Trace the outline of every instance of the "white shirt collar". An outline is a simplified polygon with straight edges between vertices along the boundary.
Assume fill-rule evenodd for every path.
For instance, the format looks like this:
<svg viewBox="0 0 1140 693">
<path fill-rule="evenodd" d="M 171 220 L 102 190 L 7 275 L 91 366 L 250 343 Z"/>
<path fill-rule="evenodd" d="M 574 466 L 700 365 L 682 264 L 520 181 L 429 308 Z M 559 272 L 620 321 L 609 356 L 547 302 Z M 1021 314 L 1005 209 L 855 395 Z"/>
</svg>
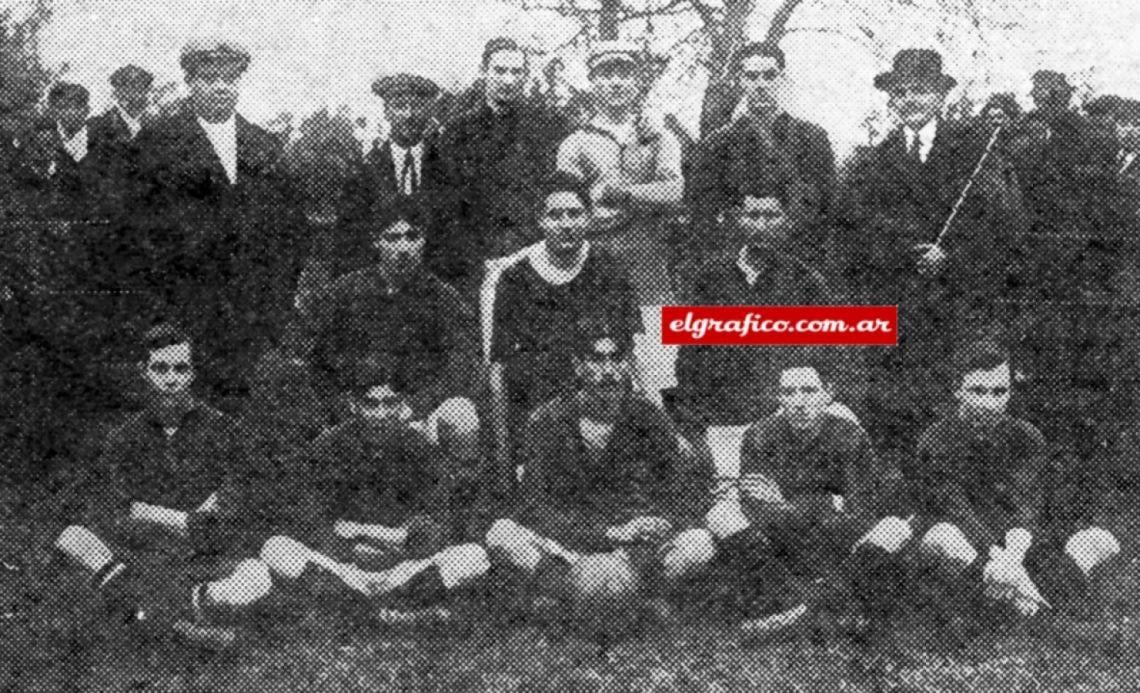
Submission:
<svg viewBox="0 0 1140 693">
<path fill-rule="evenodd" d="M 82 126 L 74 135 L 68 138 L 61 127 L 57 123 L 57 128 L 64 148 L 75 162 L 81 162 L 86 156 L 88 152 L 88 130 L 86 125 Z"/>
<path fill-rule="evenodd" d="M 132 139 L 136 136 L 141 129 L 141 122 L 139 118 L 132 117 L 119 103 L 115 103 L 114 107 L 127 127 Z"/>
<path fill-rule="evenodd" d="M 1135 163 L 1138 155 L 1136 152 L 1122 151 L 1122 155 L 1120 161 L 1120 166 L 1119 173 L 1123 174 L 1131 169 Z"/>
<path fill-rule="evenodd" d="M 917 136 L 920 137 L 920 147 L 919 152 L 921 161 L 924 163 L 927 161 L 937 133 L 938 123 L 938 118 L 933 118 L 917 132 Z M 912 148 L 916 133 L 910 126 L 904 126 L 904 133 L 908 153 Z"/>
<path fill-rule="evenodd" d="M 737 260 L 737 267 L 742 271 L 749 286 L 755 286 L 761 272 L 753 268 L 748 261 L 748 253 L 749 247 L 747 244 L 741 247 Z"/>
<path fill-rule="evenodd" d="M 409 148 L 399 146 L 393 139 L 389 142 L 396 183 L 400 186 L 404 181 L 404 164 Z M 422 162 L 424 147 L 424 143 L 422 140 L 410 148 L 412 154 L 413 166 L 416 181 L 422 183 Z M 406 188 L 402 191 L 407 194 L 414 192 Z M 406 185 L 411 186 L 410 178 Z"/>
<path fill-rule="evenodd" d="M 236 114 L 232 114 L 228 120 L 218 123 L 211 123 L 199 117 L 197 120 L 210 141 L 222 165 L 231 184 L 236 183 L 237 175 Z"/>
<path fill-rule="evenodd" d="M 589 448 L 595 451 L 601 451 L 605 449 L 608 444 L 614 430 L 616 424 L 596 421 L 587 417 L 583 417 L 579 419 L 579 429 L 584 441 Z"/>
<path fill-rule="evenodd" d="M 548 283 L 554 285 L 562 285 L 568 283 L 577 277 L 583 268 L 588 256 L 590 247 L 589 241 L 585 241 L 582 246 L 573 266 L 567 269 L 559 268 L 552 264 L 547 251 L 545 242 L 538 244 L 534 251 L 528 255 L 528 261 L 537 274 Z"/>
</svg>

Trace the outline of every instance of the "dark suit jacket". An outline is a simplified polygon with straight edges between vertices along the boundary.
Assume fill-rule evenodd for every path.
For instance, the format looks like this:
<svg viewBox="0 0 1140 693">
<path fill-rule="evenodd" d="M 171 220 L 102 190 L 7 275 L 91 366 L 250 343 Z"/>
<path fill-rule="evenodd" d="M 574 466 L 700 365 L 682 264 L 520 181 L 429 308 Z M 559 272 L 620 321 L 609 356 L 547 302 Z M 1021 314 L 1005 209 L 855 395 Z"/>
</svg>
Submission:
<svg viewBox="0 0 1140 693">
<path fill-rule="evenodd" d="M 371 220 L 377 212 L 403 194 L 396 180 L 390 142 L 383 142 L 370 151 L 346 185 L 342 211 L 328 259 L 333 279 L 347 273 L 373 264 L 373 252 L 367 236 Z M 427 246 L 425 256 L 429 263 L 438 255 L 438 236 L 435 232 L 438 223 L 439 199 L 442 191 L 444 174 L 437 136 L 430 136 L 425 143 L 416 198 L 427 215 Z"/>
<path fill-rule="evenodd" d="M 702 141 L 692 175 L 688 181 L 686 198 L 690 203 L 694 220 L 700 223 L 712 220 L 735 200 L 750 181 L 775 171 L 786 184 L 796 180 L 810 183 L 818 191 L 821 206 L 817 213 L 822 212 L 831 196 L 836 176 L 835 159 L 827 133 L 821 127 L 785 114 L 776 117 L 772 130 L 773 147 L 766 145 L 754 128 L 743 118 L 717 129 Z"/>
<path fill-rule="evenodd" d="M 936 301 L 948 294 L 991 301 L 1005 292 L 1014 261 L 1012 250 L 1026 224 L 1016 179 L 1007 175 L 1009 168 L 996 148 L 942 243 L 949 257 L 942 275 L 930 280 L 917 275 L 917 255 L 911 248 L 918 243 L 933 243 L 982 155 L 990 133 L 972 126 L 942 121 L 926 163 L 916 163 L 906 155 L 906 139 L 901 128 L 890 134 L 879 146 L 856 155 L 849 176 L 856 220 L 854 235 L 842 242 L 848 286 L 860 289 L 864 298 L 873 302 L 911 304 Z"/>
<path fill-rule="evenodd" d="M 462 291 L 475 289 L 482 274 L 484 260 L 509 254 L 538 239 L 533 224 L 540 183 L 554 169 L 558 146 L 568 132 L 561 116 L 529 104 L 524 104 L 507 113 L 495 114 L 485 105 L 445 125 L 440 141 L 440 152 L 445 168 L 445 189 L 446 219 L 439 241 L 439 248 L 429 265 L 436 274 Z"/>
<path fill-rule="evenodd" d="M 148 125 L 135 140 L 139 164 L 130 216 L 144 243 L 149 264 L 145 287 L 161 313 L 180 319 L 199 337 L 199 353 L 226 371 L 214 374 L 225 381 L 243 380 L 257 354 L 271 342 L 292 309 L 296 282 L 305 253 L 305 224 L 292 179 L 283 170 L 279 140 L 237 115 L 237 182 L 231 185 L 207 136 L 192 114 L 184 111 Z"/>
</svg>

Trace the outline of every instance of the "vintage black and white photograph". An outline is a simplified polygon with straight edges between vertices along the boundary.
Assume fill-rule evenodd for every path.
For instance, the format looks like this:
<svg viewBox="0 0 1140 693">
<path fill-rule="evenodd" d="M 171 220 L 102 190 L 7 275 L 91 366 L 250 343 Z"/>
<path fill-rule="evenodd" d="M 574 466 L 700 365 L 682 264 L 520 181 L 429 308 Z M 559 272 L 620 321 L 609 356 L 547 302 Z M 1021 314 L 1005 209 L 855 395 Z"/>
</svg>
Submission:
<svg viewBox="0 0 1140 693">
<path fill-rule="evenodd" d="M 1088 692 L 1140 690 L 1140 54 L 1140 2 L 1114 0 L 0 0 L 0 692 L 311 692 Z"/>
</svg>

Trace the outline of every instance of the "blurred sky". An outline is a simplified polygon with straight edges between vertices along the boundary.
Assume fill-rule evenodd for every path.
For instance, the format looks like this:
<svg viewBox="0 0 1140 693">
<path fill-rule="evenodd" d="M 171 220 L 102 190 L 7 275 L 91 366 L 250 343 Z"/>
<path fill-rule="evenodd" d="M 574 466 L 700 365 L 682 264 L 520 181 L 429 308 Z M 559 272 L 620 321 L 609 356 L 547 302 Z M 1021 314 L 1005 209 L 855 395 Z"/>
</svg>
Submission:
<svg viewBox="0 0 1140 693">
<path fill-rule="evenodd" d="M 377 74 L 407 70 L 427 74 L 451 89 L 477 76 L 479 51 L 487 39 L 505 32 L 549 53 L 577 34 L 577 22 L 543 11 L 521 12 L 517 3 L 500 0 L 112 0 L 54 0 L 54 14 L 42 46 L 49 67 L 70 66 L 65 76 L 92 89 L 95 110 L 105 109 L 110 92 L 105 77 L 117 66 L 131 61 L 154 71 L 164 80 L 179 80 L 178 51 L 188 36 L 220 33 L 238 38 L 250 47 L 255 59 L 245 80 L 241 111 L 255 121 L 266 122 L 284 110 L 302 116 L 327 105 L 347 104 L 354 113 L 375 116 L 381 106 L 368 89 Z M 787 107 L 826 126 L 841 154 L 868 138 L 862 124 L 870 114 L 883 113 L 884 100 L 869 85 L 896 49 L 908 45 L 938 47 L 946 56 L 947 68 L 971 95 L 1013 90 L 1025 102 L 1031 71 L 1043 67 L 1062 69 L 1091 92 L 1140 96 L 1140 55 L 1132 40 L 1140 27 L 1140 3 L 1136 0 L 816 0 L 805 0 L 783 45 L 789 56 Z M 681 47 L 650 101 L 655 112 L 674 112 L 691 131 L 695 131 L 705 77 L 696 67 L 695 48 Z M 693 16 L 682 16 L 625 25 L 625 31 L 640 35 L 652 28 L 652 45 L 661 51 L 698 27 Z M 982 29 L 942 10 L 971 4 L 985 13 Z M 760 0 L 749 33 L 761 36 L 776 0 Z M 582 82 L 583 72 L 570 61 L 569 78 Z M 0 5 L 23 6 L 27 0 L 0 0 Z"/>
</svg>

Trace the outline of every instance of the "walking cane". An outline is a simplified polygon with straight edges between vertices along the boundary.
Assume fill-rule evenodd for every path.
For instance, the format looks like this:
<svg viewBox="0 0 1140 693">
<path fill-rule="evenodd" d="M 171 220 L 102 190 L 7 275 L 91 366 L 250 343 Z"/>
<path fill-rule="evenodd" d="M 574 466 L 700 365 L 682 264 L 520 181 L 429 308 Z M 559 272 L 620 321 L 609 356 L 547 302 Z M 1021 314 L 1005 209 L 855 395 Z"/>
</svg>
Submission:
<svg viewBox="0 0 1140 693">
<path fill-rule="evenodd" d="M 945 237 L 959 213 L 961 207 L 971 191 L 977 177 L 981 172 L 991 153 L 1004 126 L 999 125 L 994 131 L 978 163 L 967 181 L 948 218 L 944 224 L 933 245 L 940 248 Z"/>
</svg>

